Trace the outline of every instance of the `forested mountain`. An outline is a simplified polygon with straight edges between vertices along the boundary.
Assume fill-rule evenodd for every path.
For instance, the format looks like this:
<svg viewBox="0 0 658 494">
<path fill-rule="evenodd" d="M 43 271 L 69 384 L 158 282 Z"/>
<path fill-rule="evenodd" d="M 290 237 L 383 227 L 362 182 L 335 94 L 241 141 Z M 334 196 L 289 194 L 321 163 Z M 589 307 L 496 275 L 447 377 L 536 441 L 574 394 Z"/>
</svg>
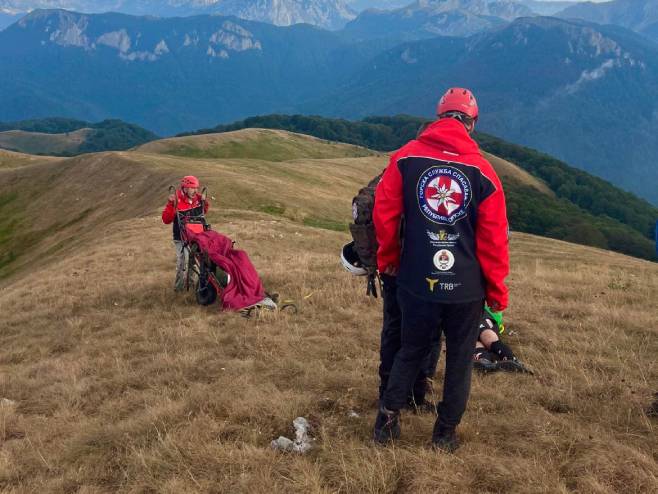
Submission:
<svg viewBox="0 0 658 494">
<path fill-rule="evenodd" d="M 13 121 L 59 114 L 92 122 L 114 117 L 135 123 L 163 135 L 267 113 L 300 113 L 352 118 L 403 113 L 431 117 L 440 93 L 450 86 L 467 86 L 474 91 L 483 110 L 478 128 L 513 142 L 542 150 L 658 204 L 658 139 L 658 45 L 627 29 L 544 17 L 521 17 L 503 27 L 464 38 L 439 37 L 402 43 L 389 39 L 359 41 L 345 31 L 336 33 L 305 25 L 282 27 L 219 16 L 157 19 L 116 14 L 89 15 L 58 11 L 35 11 L 0 33 L 0 119 Z"/>
</svg>

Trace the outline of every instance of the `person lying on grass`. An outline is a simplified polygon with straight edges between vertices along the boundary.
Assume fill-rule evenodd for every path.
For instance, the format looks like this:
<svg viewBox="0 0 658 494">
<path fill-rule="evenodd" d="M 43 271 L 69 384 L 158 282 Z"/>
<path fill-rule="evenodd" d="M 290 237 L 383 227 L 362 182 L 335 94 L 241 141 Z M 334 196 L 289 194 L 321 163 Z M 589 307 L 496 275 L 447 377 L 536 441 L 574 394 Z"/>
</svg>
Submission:
<svg viewBox="0 0 658 494">
<path fill-rule="evenodd" d="M 479 329 L 479 336 L 473 356 L 473 364 L 475 369 L 482 372 L 492 372 L 500 370 L 515 372 L 528 372 L 528 369 L 518 359 L 510 347 L 501 340 L 499 335 L 503 334 L 505 330 L 502 312 L 493 312 L 489 307 L 485 305 L 485 309 L 480 322 Z"/>
</svg>

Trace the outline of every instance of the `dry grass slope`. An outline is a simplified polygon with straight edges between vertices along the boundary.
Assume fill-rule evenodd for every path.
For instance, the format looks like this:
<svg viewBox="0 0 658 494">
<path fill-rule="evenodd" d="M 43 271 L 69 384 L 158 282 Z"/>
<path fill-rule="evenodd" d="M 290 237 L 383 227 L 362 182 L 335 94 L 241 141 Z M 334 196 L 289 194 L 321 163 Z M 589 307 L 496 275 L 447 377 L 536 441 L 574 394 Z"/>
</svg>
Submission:
<svg viewBox="0 0 658 494">
<path fill-rule="evenodd" d="M 658 384 L 658 265 L 591 248 L 519 234 L 512 235 L 512 305 L 508 313 L 509 342 L 538 372 L 536 377 L 501 375 L 475 376 L 470 404 L 461 431 L 465 446 L 453 457 L 427 448 L 433 417 L 408 415 L 403 418 L 404 438 L 395 448 L 377 448 L 369 442 L 376 398 L 380 302 L 366 298 L 363 284 L 342 271 L 335 255 L 348 234 L 330 228 L 347 223 L 352 193 L 383 166 L 383 157 L 310 159 L 271 163 L 245 159 L 194 159 L 145 153 L 107 153 L 7 171 L 0 193 L 31 183 L 33 193 L 49 194 L 34 205 L 34 232 L 59 223 L 58 208 L 70 216 L 85 203 L 94 209 L 77 224 L 60 227 L 24 255 L 36 262 L 16 266 L 0 285 L 0 396 L 16 403 L 0 405 L 0 491 L 10 493 L 37 492 L 111 493 L 116 492 L 311 492 L 658 493 L 658 434 L 641 410 Z M 198 174 L 215 195 L 210 221 L 250 253 L 268 288 L 300 301 L 299 315 L 270 314 L 251 320 L 194 305 L 193 296 L 173 294 L 170 231 L 158 218 L 168 182 L 185 172 Z M 311 419 L 317 447 L 305 457 L 271 452 L 269 442 L 278 435 L 292 435 L 290 421 L 300 414 Z M 49 253 L 60 234 L 74 240 Z"/>
<path fill-rule="evenodd" d="M 238 131 L 222 133 L 197 135 L 157 140 L 137 147 L 136 150 L 145 153 L 169 154 L 182 157 L 224 159 L 258 159 L 268 161 L 285 161 L 296 158 L 303 159 L 313 158 L 318 159 L 373 156 L 377 153 L 365 148 L 353 145 L 323 140 L 315 137 L 280 130 L 266 129 L 244 129 Z"/>
<path fill-rule="evenodd" d="M 40 154 L 60 154 L 70 152 L 75 152 L 86 139 L 92 129 L 84 128 L 69 133 L 53 134 L 15 130 L 0 132 L 0 147 L 25 153 Z"/>
<path fill-rule="evenodd" d="M 554 193 L 543 181 L 532 175 L 515 164 L 485 152 L 484 155 L 487 160 L 489 160 L 492 165 L 503 182 L 504 183 L 509 180 L 515 181 L 521 184 L 530 186 L 547 195 L 554 197 Z"/>
<path fill-rule="evenodd" d="M 100 240 L 113 221 L 144 215 L 151 212 L 171 178 L 160 172 L 143 167 L 134 161 L 115 153 L 98 153 L 92 155 L 62 160 L 43 160 L 33 165 L 0 170 L 0 279 L 28 264 L 33 265 L 36 258 L 41 261 L 60 252 L 66 255 L 89 240 Z"/>
<path fill-rule="evenodd" d="M 22 166 L 50 161 L 58 161 L 60 158 L 41 156 L 36 156 L 28 154 L 24 154 L 7 150 L 0 149 L 0 171 L 4 169 L 22 167 Z"/>
</svg>

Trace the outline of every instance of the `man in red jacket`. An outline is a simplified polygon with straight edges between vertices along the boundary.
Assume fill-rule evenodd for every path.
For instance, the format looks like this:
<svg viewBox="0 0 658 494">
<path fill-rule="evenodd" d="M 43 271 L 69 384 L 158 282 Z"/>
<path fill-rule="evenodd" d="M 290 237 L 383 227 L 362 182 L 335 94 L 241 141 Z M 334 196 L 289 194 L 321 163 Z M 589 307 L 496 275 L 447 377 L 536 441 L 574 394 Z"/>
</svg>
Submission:
<svg viewBox="0 0 658 494">
<path fill-rule="evenodd" d="M 162 220 L 164 224 L 169 224 L 173 223 L 173 241 L 175 246 L 177 259 L 175 284 L 173 288 L 177 291 L 182 291 L 184 287 L 185 276 L 189 258 L 189 254 L 181 239 L 179 223 L 176 219 L 176 213 L 184 211 L 192 212 L 201 207 L 202 196 L 198 193 L 199 185 L 199 180 L 194 176 L 186 176 L 181 179 L 180 189 L 177 189 L 175 193 L 170 195 L 167 203 L 162 213 Z M 204 207 L 204 214 L 208 211 L 209 203 L 205 200 Z"/>
<path fill-rule="evenodd" d="M 453 87 L 442 97 L 437 108 L 438 120 L 429 125 L 422 134 L 394 153 L 376 191 L 373 217 L 378 243 L 378 268 L 381 273 L 397 276 L 398 298 L 402 313 L 401 349 L 397 352 L 375 425 L 374 439 L 381 444 L 400 436 L 399 414 L 438 327 L 445 334 L 447 357 L 442 401 L 437 406 L 438 416 L 431 439 L 435 447 L 451 452 L 459 446 L 455 430 L 462 418 L 469 396 L 472 366 L 471 359 L 478 336 L 478 327 L 485 299 L 492 311 L 503 311 L 508 305 L 508 290 L 504 281 L 509 271 L 508 234 L 505 199 L 501 183 L 491 165 L 480 153 L 478 146 L 470 136 L 478 116 L 477 102 L 469 90 Z M 404 246 L 400 245 L 400 221 L 404 216 Z"/>
</svg>

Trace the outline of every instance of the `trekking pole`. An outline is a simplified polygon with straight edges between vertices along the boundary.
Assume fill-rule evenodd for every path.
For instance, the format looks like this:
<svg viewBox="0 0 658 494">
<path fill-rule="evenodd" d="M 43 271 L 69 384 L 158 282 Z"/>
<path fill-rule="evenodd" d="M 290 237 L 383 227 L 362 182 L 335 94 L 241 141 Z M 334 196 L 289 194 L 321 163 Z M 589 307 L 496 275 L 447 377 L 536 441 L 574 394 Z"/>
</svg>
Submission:
<svg viewBox="0 0 658 494">
<path fill-rule="evenodd" d="M 371 273 L 368 275 L 367 290 L 367 296 L 371 295 L 375 298 L 379 298 L 378 297 L 376 286 L 375 279 L 377 277 L 375 273 Z"/>
</svg>

